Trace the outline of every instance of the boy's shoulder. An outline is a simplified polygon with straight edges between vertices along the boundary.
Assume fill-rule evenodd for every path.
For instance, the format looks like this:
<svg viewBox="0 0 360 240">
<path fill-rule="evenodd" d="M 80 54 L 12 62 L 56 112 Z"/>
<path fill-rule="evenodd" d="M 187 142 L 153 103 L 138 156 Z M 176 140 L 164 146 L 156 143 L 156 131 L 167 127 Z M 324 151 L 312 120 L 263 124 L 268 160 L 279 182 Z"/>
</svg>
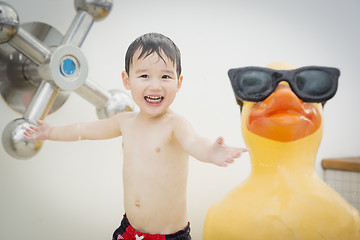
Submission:
<svg viewBox="0 0 360 240">
<path fill-rule="evenodd" d="M 180 121 L 185 120 L 185 118 L 179 114 L 171 110 L 167 112 L 166 115 L 167 118 L 172 121 Z"/>
<path fill-rule="evenodd" d="M 114 117 L 118 120 L 117 121 L 121 122 L 132 119 L 133 117 L 134 119 L 137 114 L 136 112 L 119 112 L 121 113 L 117 113 Z"/>
<path fill-rule="evenodd" d="M 187 119 L 181 115 L 176 113 L 172 111 L 169 115 L 168 113 L 169 120 L 173 123 L 175 127 L 180 127 L 178 126 L 184 125 L 189 123 Z"/>
</svg>

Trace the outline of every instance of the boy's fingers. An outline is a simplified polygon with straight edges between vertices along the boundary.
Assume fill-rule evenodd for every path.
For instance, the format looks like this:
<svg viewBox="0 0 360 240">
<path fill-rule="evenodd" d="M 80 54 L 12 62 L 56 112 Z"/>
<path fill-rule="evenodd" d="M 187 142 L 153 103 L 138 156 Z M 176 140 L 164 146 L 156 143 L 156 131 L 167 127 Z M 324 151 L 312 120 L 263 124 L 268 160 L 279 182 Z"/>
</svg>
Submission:
<svg viewBox="0 0 360 240">
<path fill-rule="evenodd" d="M 232 156 L 235 158 L 236 158 L 240 157 L 242 152 L 235 152 L 235 154 L 234 152 Z"/>
<path fill-rule="evenodd" d="M 223 144 L 224 141 L 223 137 L 218 137 L 216 141 L 218 145 L 219 143 L 219 145 Z"/>
<path fill-rule="evenodd" d="M 23 132 L 25 133 L 32 134 L 34 131 L 28 128 Z"/>
<path fill-rule="evenodd" d="M 26 132 L 24 134 L 24 138 L 28 140 L 32 140 L 33 139 L 32 134 L 30 134 Z"/>
<path fill-rule="evenodd" d="M 235 158 L 237 158 L 241 156 L 243 154 L 241 153 L 247 152 L 250 150 L 247 148 L 236 148 L 234 152 L 232 153 L 232 157 Z"/>
<path fill-rule="evenodd" d="M 234 148 L 233 151 L 234 153 L 238 153 L 241 154 L 245 152 L 248 152 L 250 150 L 247 148 Z"/>
<path fill-rule="evenodd" d="M 232 158 L 230 159 L 229 159 L 225 162 L 232 164 L 234 161 L 234 159 Z"/>
<path fill-rule="evenodd" d="M 29 131 L 31 132 L 28 131 L 24 131 L 24 135 L 29 138 L 32 138 L 34 136 L 34 132 Z"/>
<path fill-rule="evenodd" d="M 36 123 L 41 127 L 45 122 L 46 121 L 40 120 L 36 120 Z"/>
<path fill-rule="evenodd" d="M 251 150 L 248 148 L 241 148 L 237 149 L 242 153 L 244 152 L 248 152 Z"/>
<path fill-rule="evenodd" d="M 223 167 L 227 167 L 229 165 L 225 162 L 221 164 L 218 164 L 218 166 Z"/>
<path fill-rule="evenodd" d="M 34 126 L 30 126 L 29 128 L 34 131 L 38 131 L 39 129 L 39 127 Z"/>
</svg>

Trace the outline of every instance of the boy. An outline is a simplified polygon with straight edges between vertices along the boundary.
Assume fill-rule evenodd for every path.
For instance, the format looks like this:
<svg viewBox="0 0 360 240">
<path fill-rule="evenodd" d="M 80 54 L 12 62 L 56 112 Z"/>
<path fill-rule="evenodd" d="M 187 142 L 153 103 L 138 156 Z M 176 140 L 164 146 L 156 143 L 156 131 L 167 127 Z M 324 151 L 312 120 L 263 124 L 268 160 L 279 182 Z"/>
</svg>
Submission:
<svg viewBox="0 0 360 240">
<path fill-rule="evenodd" d="M 169 109 L 182 84 L 180 52 L 176 45 L 168 38 L 158 33 L 151 33 L 138 37 L 128 48 L 125 59 L 125 70 L 122 74 L 123 83 L 126 89 L 131 91 L 132 98 L 139 107 L 140 112 L 126 112 L 120 113 L 108 119 L 87 123 L 79 123 L 62 127 L 52 127 L 43 121 L 37 121 L 38 127 L 33 126 L 24 133 L 28 140 L 41 140 L 74 141 L 82 139 L 92 140 L 107 139 L 122 136 L 123 146 L 123 174 L 125 214 L 120 226 L 113 234 L 113 239 L 191 239 L 189 233 L 190 229 L 186 214 L 186 187 L 188 172 L 188 159 L 190 155 L 201 161 L 208 162 L 221 166 L 227 166 L 248 149 L 231 147 L 224 144 L 221 136 L 213 143 L 197 135 L 191 126 L 185 119 Z"/>
</svg>

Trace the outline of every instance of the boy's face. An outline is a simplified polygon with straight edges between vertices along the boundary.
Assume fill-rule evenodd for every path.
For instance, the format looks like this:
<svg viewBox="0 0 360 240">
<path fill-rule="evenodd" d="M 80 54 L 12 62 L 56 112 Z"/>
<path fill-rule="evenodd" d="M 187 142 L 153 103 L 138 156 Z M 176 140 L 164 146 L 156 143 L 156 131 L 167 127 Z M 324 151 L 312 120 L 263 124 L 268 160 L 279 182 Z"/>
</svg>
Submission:
<svg viewBox="0 0 360 240">
<path fill-rule="evenodd" d="M 164 114 L 172 103 L 177 93 L 181 86 L 183 76 L 177 77 L 176 66 L 167 58 L 165 54 L 163 56 L 164 60 L 159 57 L 156 52 L 153 53 L 145 58 L 142 57 L 138 60 L 141 51 L 137 50 L 133 57 L 129 70 L 129 74 L 123 72 L 122 74 L 124 85 L 127 90 L 131 90 L 132 98 L 139 107 L 141 112 L 154 117 L 160 116 Z"/>
</svg>

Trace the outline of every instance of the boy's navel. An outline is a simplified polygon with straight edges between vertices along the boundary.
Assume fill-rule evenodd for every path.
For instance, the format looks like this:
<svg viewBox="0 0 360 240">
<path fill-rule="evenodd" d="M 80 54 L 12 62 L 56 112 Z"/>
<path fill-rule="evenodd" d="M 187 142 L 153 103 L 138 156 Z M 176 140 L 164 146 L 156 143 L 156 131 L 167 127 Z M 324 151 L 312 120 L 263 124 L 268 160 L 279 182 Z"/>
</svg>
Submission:
<svg viewBox="0 0 360 240">
<path fill-rule="evenodd" d="M 135 206 L 140 207 L 140 203 L 141 202 L 137 201 L 135 202 Z"/>
<path fill-rule="evenodd" d="M 160 147 L 158 147 L 154 150 L 158 153 L 161 151 Z"/>
</svg>

